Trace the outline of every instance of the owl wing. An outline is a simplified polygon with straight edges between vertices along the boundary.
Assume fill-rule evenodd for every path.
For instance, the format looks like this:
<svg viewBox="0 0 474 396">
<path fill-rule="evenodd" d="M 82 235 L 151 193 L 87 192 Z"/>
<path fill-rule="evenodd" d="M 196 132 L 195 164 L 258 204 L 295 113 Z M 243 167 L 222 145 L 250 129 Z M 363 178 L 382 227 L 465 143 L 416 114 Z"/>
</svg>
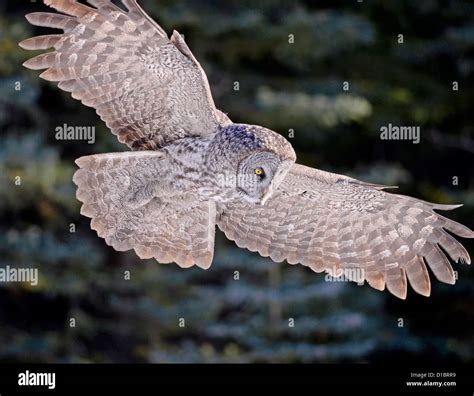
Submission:
<svg viewBox="0 0 474 396">
<path fill-rule="evenodd" d="M 405 299 L 407 292 L 407 277 L 414 291 L 426 296 L 430 294 L 431 285 L 426 263 L 441 282 L 455 284 L 455 277 L 447 255 L 455 261 L 470 263 L 469 255 L 463 246 L 446 231 L 467 238 L 474 238 L 474 233 L 470 229 L 438 214 L 432 209 L 445 210 L 455 209 L 458 205 L 439 205 L 406 196 L 386 193 L 382 186 L 365 183 L 345 176 L 334 174 L 295 164 L 272 196 L 263 207 L 244 203 L 234 203 L 218 209 L 218 227 L 239 246 L 269 257 L 278 262 L 286 260 L 291 264 L 299 263 L 309 267 L 316 272 L 326 271 L 333 276 L 344 275 L 351 280 L 360 282 L 365 280 L 373 287 L 379 290 L 386 288 L 395 296 Z"/>
<path fill-rule="evenodd" d="M 54 52 L 43 53 L 25 62 L 24 66 L 31 69 L 48 69 L 39 76 L 46 80 L 59 82 L 58 86 L 86 105 L 95 108 L 98 114 L 120 141 L 135 149 L 156 149 L 182 137 L 207 135 L 215 133 L 219 125 L 231 122 L 226 115 L 216 109 L 211 94 L 206 74 L 179 33 L 175 31 L 169 40 L 163 29 L 146 14 L 134 0 L 122 0 L 127 12 L 118 7 L 108 0 L 89 0 L 90 7 L 73 0 L 43 0 L 46 4 L 65 14 L 40 12 L 28 14 L 26 18 L 33 25 L 62 29 L 64 33 L 30 38 L 19 43 L 22 48 L 30 50 L 43 50 L 54 47 Z"/>
<path fill-rule="evenodd" d="M 161 263 L 175 262 L 182 267 L 198 266 L 206 269 L 211 265 L 214 249 L 216 209 L 213 201 L 201 202 L 190 192 L 188 198 L 185 193 L 179 194 L 168 190 L 160 191 L 165 188 L 160 179 L 160 168 L 165 172 L 168 167 L 166 154 L 159 151 L 141 151 L 137 152 L 109 153 L 82 157 L 75 161 L 81 168 L 74 173 L 73 181 L 78 187 L 76 195 L 78 200 L 82 202 L 81 214 L 91 218 L 91 228 L 111 246 L 118 251 L 134 250 L 140 258 L 154 258 Z M 171 204 L 169 200 L 162 201 L 159 197 L 173 194 L 176 198 Z"/>
</svg>

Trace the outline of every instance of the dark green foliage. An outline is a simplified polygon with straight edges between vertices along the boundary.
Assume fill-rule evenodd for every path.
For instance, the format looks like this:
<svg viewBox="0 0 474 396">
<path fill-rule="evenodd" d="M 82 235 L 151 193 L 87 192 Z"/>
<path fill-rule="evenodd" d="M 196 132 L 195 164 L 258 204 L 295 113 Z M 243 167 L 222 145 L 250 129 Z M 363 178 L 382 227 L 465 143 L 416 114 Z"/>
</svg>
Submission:
<svg viewBox="0 0 474 396">
<path fill-rule="evenodd" d="M 455 287 L 435 283 L 430 300 L 410 292 L 406 302 L 357 284 L 325 282 L 325 276 L 301 267 L 276 263 L 235 247 L 218 232 L 214 265 L 207 271 L 139 260 L 133 253 L 116 253 L 90 230 L 88 219 L 80 216 L 73 183 L 74 159 L 82 155 L 124 150 L 94 113 L 49 83 L 39 82 L 36 72 L 28 72 L 20 65 L 29 55 L 16 44 L 34 33 L 46 34 L 49 30 L 31 28 L 22 17 L 27 12 L 46 9 L 39 4 L 12 1 L 0 6 L 0 111 L 0 266 L 39 268 L 39 284 L 0 283 L 0 361 L 77 362 L 317 362 L 411 360 L 415 359 L 473 361 L 474 275 L 466 266 L 456 265 L 460 279 Z M 142 1 L 143 5 L 170 33 L 174 27 L 181 32 L 208 74 L 216 103 L 235 122 L 259 123 L 282 133 L 295 145 L 300 162 L 377 183 L 400 186 L 400 192 L 443 203 L 466 203 L 449 216 L 473 228 L 474 208 L 473 64 L 474 18 L 473 5 L 466 1 L 389 2 L 235 1 Z M 64 124 L 97 126 L 96 144 L 55 140 L 55 126 Z M 379 140 L 380 126 L 390 124 L 421 126 L 421 144 Z M 468 251 L 474 253 L 474 245 L 465 240 Z M 404 34 L 404 44 L 398 44 L 398 34 Z M 459 91 L 452 91 L 453 80 L 458 82 Z M 343 82 L 348 81 L 350 90 L 343 91 Z M 459 178 L 459 185 L 452 185 L 454 175 Z"/>
</svg>

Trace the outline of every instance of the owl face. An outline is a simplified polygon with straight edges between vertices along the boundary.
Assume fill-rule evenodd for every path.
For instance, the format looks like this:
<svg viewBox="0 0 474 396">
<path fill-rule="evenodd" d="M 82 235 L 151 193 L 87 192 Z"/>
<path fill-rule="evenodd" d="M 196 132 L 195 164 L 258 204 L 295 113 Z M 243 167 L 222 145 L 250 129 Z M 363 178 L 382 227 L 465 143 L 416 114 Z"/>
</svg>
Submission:
<svg viewBox="0 0 474 396">
<path fill-rule="evenodd" d="M 237 174 L 237 190 L 239 195 L 248 202 L 263 205 L 283 179 L 293 162 L 288 160 L 282 161 L 277 154 L 267 151 L 260 151 L 249 155 L 242 160 L 239 164 Z"/>
</svg>

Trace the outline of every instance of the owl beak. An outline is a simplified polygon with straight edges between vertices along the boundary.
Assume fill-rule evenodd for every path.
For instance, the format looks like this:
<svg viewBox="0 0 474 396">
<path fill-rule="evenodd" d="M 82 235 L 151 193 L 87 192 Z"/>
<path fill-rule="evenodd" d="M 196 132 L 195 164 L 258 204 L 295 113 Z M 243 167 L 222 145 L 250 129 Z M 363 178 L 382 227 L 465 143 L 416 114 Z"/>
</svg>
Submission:
<svg viewBox="0 0 474 396">
<path fill-rule="evenodd" d="M 262 195 L 260 199 L 260 205 L 265 205 L 265 204 L 272 195 L 273 191 L 277 188 L 286 175 L 289 169 L 293 164 L 295 162 L 291 161 L 284 161 L 282 166 L 279 169 L 277 173 L 273 179 L 270 185 L 267 189 Z"/>
<path fill-rule="evenodd" d="M 268 189 L 262 196 L 260 200 L 260 205 L 265 205 L 265 204 L 270 197 L 272 193 L 271 189 Z"/>
</svg>

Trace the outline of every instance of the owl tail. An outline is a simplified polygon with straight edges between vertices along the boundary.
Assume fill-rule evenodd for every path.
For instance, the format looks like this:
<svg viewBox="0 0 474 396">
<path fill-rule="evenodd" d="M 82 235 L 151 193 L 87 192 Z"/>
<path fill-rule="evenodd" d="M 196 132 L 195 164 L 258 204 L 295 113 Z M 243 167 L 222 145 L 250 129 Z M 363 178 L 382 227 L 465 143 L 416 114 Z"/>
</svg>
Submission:
<svg viewBox="0 0 474 396">
<path fill-rule="evenodd" d="M 82 202 L 81 214 L 91 218 L 91 228 L 111 246 L 118 251 L 134 250 L 140 258 L 154 258 L 161 263 L 175 262 L 182 267 L 198 266 L 205 269 L 209 268 L 213 260 L 216 211 L 214 202 L 210 201 L 188 206 L 184 209 L 174 209 L 156 197 L 160 195 L 159 171 L 160 167 L 166 169 L 167 155 L 158 151 L 142 151 L 138 152 L 110 153 L 82 157 L 76 160 L 76 164 L 81 168 L 74 173 L 73 181 L 78 187 L 76 195 L 77 199 Z"/>
</svg>

